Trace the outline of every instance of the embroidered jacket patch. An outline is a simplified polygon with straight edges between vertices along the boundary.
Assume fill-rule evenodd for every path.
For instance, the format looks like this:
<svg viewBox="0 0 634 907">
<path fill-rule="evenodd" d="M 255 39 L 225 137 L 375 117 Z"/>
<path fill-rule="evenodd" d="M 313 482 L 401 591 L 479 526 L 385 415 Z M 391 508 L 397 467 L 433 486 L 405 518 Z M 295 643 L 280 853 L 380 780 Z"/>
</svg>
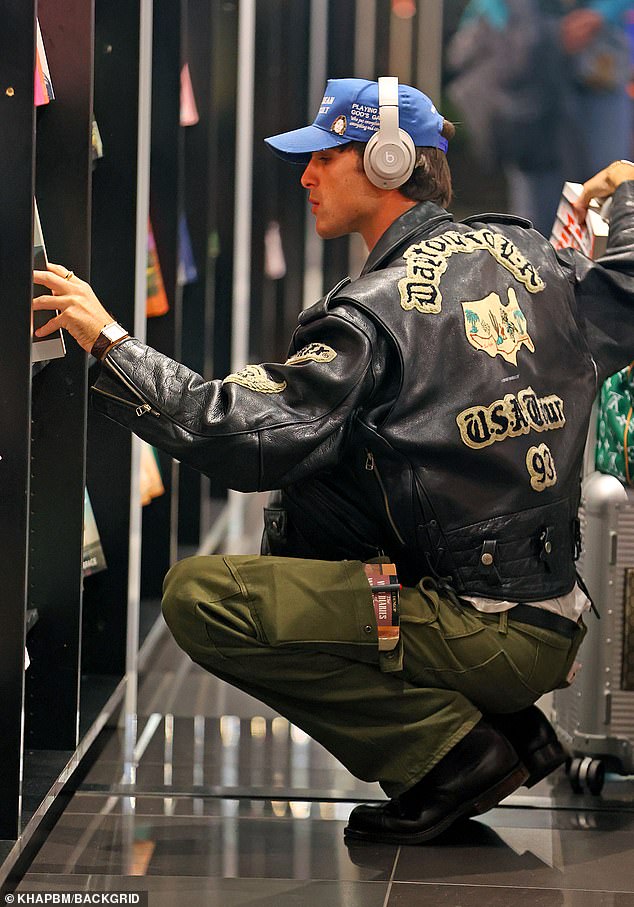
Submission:
<svg viewBox="0 0 634 907">
<path fill-rule="evenodd" d="M 465 233 L 450 231 L 421 243 L 416 243 L 409 247 L 404 254 L 407 268 L 407 276 L 399 281 L 401 307 L 407 311 L 414 309 L 422 313 L 440 313 L 442 305 L 442 295 L 439 281 L 446 270 L 449 258 L 455 253 L 487 252 L 532 294 L 545 290 L 545 285 L 537 270 L 511 241 L 501 234 L 485 229 Z"/>
<path fill-rule="evenodd" d="M 284 391 L 287 385 L 285 381 L 279 382 L 274 381 L 266 372 L 263 366 L 259 365 L 248 365 L 239 371 L 231 374 L 224 378 L 223 385 L 229 383 L 235 383 L 255 392 L 270 394 L 280 393 Z"/>
<path fill-rule="evenodd" d="M 532 431 L 541 432 L 563 428 L 565 424 L 564 403 L 561 398 L 554 394 L 539 398 L 532 388 L 528 387 L 515 394 L 508 394 L 489 405 L 477 405 L 464 410 L 455 417 L 463 443 L 474 449 L 484 448 L 496 442 L 526 434 Z"/>
<path fill-rule="evenodd" d="M 464 314 L 466 335 L 469 342 L 475 349 L 482 350 L 492 357 L 499 355 L 508 362 L 517 365 L 517 352 L 523 344 L 532 352 L 536 350 L 527 330 L 526 318 L 520 308 L 514 288 L 508 287 L 508 304 L 503 304 L 498 293 L 491 293 L 482 299 L 462 303 Z"/>
<path fill-rule="evenodd" d="M 320 362 L 330 362 L 336 358 L 337 354 L 334 349 L 325 344 L 313 342 L 304 347 L 296 353 L 292 355 L 286 360 L 285 365 L 291 365 L 309 361 Z"/>
</svg>

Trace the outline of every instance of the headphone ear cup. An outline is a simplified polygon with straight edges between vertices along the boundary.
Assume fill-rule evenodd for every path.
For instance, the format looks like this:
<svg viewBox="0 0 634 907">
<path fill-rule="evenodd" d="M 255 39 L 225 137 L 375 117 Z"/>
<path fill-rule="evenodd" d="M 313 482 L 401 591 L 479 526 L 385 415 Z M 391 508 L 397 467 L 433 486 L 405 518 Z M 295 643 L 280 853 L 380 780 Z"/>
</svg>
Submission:
<svg viewBox="0 0 634 907">
<path fill-rule="evenodd" d="M 404 130 L 399 129 L 399 144 L 381 139 L 380 131 L 374 134 L 367 143 L 363 160 L 365 173 L 371 183 L 379 188 L 386 189 L 396 188 L 406 182 L 414 169 L 415 161 L 415 147 L 412 139 Z"/>
</svg>

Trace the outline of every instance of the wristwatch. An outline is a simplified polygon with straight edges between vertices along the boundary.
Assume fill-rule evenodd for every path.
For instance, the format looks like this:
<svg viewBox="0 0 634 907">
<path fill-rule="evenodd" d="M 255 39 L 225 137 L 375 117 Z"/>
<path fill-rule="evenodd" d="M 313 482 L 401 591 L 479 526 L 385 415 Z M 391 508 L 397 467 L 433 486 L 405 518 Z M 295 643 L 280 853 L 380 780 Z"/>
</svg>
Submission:
<svg viewBox="0 0 634 907">
<path fill-rule="evenodd" d="M 110 349 L 125 338 L 129 337 L 129 333 L 122 326 L 116 322 L 111 322 L 103 327 L 97 339 L 91 349 L 91 355 L 100 360 L 102 360 Z"/>
</svg>

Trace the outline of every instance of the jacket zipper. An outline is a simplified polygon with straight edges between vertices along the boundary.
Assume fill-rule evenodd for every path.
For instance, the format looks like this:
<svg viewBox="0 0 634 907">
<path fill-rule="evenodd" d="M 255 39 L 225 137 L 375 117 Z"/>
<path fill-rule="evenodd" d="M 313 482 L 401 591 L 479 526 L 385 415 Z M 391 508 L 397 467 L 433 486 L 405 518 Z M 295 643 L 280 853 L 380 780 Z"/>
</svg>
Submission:
<svg viewBox="0 0 634 907">
<path fill-rule="evenodd" d="M 366 454 L 365 469 L 374 473 L 382 495 L 386 514 L 391 527 L 400 544 L 405 546 L 405 542 L 402 537 L 392 515 L 386 490 L 372 451 L 366 449 Z"/>
<path fill-rule="evenodd" d="M 141 400 L 141 405 L 135 405 L 124 399 L 95 387 L 96 392 L 125 404 L 131 407 L 135 408 L 136 414 L 139 418 L 148 412 L 159 419 L 160 413 L 154 409 L 143 397 L 135 387 L 119 369 L 106 357 L 105 364 L 111 369 L 134 396 Z"/>
<path fill-rule="evenodd" d="M 151 406 L 147 403 L 138 406 L 125 399 L 96 387 L 94 387 L 93 391 L 101 395 L 112 399 L 121 404 L 135 409 L 136 415 L 140 417 L 146 413 L 151 413 L 158 418 L 159 414 L 156 411 L 152 410 Z"/>
</svg>

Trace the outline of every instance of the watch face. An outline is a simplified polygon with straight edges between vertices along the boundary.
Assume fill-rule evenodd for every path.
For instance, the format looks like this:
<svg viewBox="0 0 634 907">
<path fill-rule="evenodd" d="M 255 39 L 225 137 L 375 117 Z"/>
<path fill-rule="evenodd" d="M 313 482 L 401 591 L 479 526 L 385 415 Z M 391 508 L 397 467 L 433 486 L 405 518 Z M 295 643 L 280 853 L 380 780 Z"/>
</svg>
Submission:
<svg viewBox="0 0 634 907">
<path fill-rule="evenodd" d="M 127 332 L 119 324 L 115 323 L 107 326 L 103 328 L 101 333 L 112 343 L 126 335 Z"/>
</svg>

